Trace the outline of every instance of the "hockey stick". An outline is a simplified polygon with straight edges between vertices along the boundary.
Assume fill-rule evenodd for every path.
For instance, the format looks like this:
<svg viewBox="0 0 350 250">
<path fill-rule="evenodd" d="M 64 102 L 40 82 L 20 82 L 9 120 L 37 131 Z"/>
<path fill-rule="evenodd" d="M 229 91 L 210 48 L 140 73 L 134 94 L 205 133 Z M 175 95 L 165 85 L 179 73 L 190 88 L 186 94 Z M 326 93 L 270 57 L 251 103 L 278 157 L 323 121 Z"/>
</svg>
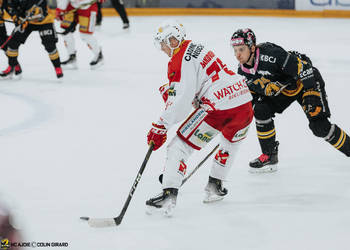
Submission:
<svg viewBox="0 0 350 250">
<path fill-rule="evenodd" d="M 23 31 L 21 31 L 21 25 L 17 25 L 13 30 L 11 34 L 6 40 L 0 47 L 0 49 L 3 49 L 10 40 L 11 40 L 17 31 L 22 32 L 25 30 L 23 28 Z M 35 15 L 37 16 L 27 17 L 22 20 L 22 24 L 23 23 L 29 20 L 29 18 L 33 19 L 42 16 L 40 15 Z M 8 20 L 6 20 L 9 22 L 12 22 Z M 13 21 L 12 23 L 14 23 Z"/>
<path fill-rule="evenodd" d="M 127 199 L 122 209 L 122 210 L 118 216 L 113 218 L 96 218 L 84 217 L 80 217 L 80 219 L 85 220 L 87 221 L 89 226 L 97 228 L 110 227 L 116 226 L 120 225 L 122 221 L 127 209 L 135 191 L 138 184 L 142 176 L 144 170 L 152 152 L 153 151 L 154 143 L 151 141 L 148 151 L 135 179 L 132 186 Z"/>
<path fill-rule="evenodd" d="M 0 18 L 0 21 L 12 23 L 16 23 L 14 21 L 6 19 Z"/>
<path fill-rule="evenodd" d="M 183 179 L 181 186 L 185 184 L 183 183 L 186 183 L 191 176 L 197 171 L 210 156 L 218 149 L 219 145 L 219 144 L 215 146 L 215 147 L 203 160 L 190 172 L 187 177 Z"/>
<path fill-rule="evenodd" d="M 15 27 L 11 34 L 6 40 L 0 47 L 0 49 L 3 49 L 6 45 L 13 37 L 16 32 L 21 31 L 21 25 L 19 25 Z M 23 23 L 29 20 L 33 20 L 34 19 L 42 16 L 41 14 L 37 14 L 39 15 L 29 16 L 29 15 L 25 17 L 25 18 L 21 20 L 21 23 Z M 41 0 L 36 4 L 32 6 L 37 6 L 41 4 L 43 0 Z M 4 21 L 10 22 L 12 21 L 7 20 L 3 19 L 3 21 Z M 13 23 L 15 23 L 16 22 L 12 22 Z"/>
<path fill-rule="evenodd" d="M 181 184 L 181 186 L 184 185 L 185 181 L 186 183 L 190 177 L 198 170 L 211 155 L 218 149 L 219 145 L 220 144 L 216 145 L 214 149 L 197 165 L 188 175 L 188 176 L 184 178 Z M 162 173 L 159 177 L 159 181 L 161 184 L 163 179 L 163 175 Z"/>
</svg>

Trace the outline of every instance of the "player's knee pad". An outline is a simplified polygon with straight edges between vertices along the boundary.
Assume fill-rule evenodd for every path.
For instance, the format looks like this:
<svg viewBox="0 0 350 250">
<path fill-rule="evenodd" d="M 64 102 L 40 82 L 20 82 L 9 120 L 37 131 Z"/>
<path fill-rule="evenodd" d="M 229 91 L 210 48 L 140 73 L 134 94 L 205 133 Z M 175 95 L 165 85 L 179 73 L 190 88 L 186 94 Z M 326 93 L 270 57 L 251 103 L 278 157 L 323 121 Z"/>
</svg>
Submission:
<svg viewBox="0 0 350 250">
<path fill-rule="evenodd" d="M 18 50 L 19 46 L 20 48 L 21 42 L 22 41 L 15 39 L 10 39 L 8 43 L 7 42 L 7 47 L 12 49 L 13 50 Z"/>
<path fill-rule="evenodd" d="M 163 181 L 162 179 L 163 188 L 180 188 L 183 178 L 186 173 L 187 168 L 186 161 L 194 150 L 188 145 L 180 138 L 176 135 L 167 147 L 167 154 L 164 171 L 163 172 Z"/>
<path fill-rule="evenodd" d="M 89 47 L 93 52 L 93 53 L 98 54 L 100 50 L 100 47 L 95 37 L 91 34 L 84 33 L 80 33 L 80 36 L 83 41 L 86 42 Z"/>
<path fill-rule="evenodd" d="M 91 39 L 92 35 L 93 34 L 84 33 L 80 33 L 80 36 L 83 41 L 88 43 Z"/>
<path fill-rule="evenodd" d="M 225 180 L 230 170 L 237 155 L 238 151 L 241 141 L 235 142 L 232 143 L 222 136 L 221 136 L 219 149 L 214 157 L 210 173 L 210 176 L 221 180 Z"/>
<path fill-rule="evenodd" d="M 193 152 L 193 148 L 191 147 L 183 141 L 180 137 L 176 136 L 172 139 L 172 140 L 167 147 L 167 159 L 174 158 L 175 160 L 179 160 L 186 161 L 192 153 Z"/>
<path fill-rule="evenodd" d="M 263 102 L 257 102 L 254 106 L 254 115 L 257 121 L 258 120 L 267 120 L 272 118 L 273 116 L 273 114 L 268 104 L 267 104 Z"/>
<path fill-rule="evenodd" d="M 44 46 L 46 51 L 49 53 L 51 53 L 57 50 L 56 48 L 56 44 L 51 42 L 43 42 L 43 46 Z"/>
<path fill-rule="evenodd" d="M 331 124 L 327 118 L 319 118 L 321 119 L 312 120 L 310 121 L 309 126 L 309 127 L 315 136 L 325 138 L 329 133 L 332 125 Z"/>
<path fill-rule="evenodd" d="M 273 118 L 272 120 L 273 115 L 272 111 L 271 111 L 269 106 L 266 104 L 258 101 L 254 108 L 254 113 L 256 125 L 257 133 L 257 135 L 260 141 L 263 140 L 274 140 L 276 132 L 275 133 L 275 128 Z"/>
<path fill-rule="evenodd" d="M 59 54 L 55 43 L 48 41 L 44 42 L 43 40 L 43 44 L 44 46 L 46 51 L 48 52 L 50 60 L 53 61 L 58 59 L 59 58 Z"/>
</svg>

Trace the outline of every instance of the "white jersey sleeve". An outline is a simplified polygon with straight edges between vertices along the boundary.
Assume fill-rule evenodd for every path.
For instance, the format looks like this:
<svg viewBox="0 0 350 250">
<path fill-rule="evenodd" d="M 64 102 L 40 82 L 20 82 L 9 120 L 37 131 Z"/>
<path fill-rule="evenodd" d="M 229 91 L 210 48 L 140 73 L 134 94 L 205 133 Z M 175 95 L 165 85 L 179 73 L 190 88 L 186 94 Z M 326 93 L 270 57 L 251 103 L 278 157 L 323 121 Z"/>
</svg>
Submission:
<svg viewBox="0 0 350 250">
<path fill-rule="evenodd" d="M 165 127 L 170 128 L 172 125 L 185 119 L 191 110 L 192 108 L 192 102 L 195 96 L 196 92 L 196 86 L 194 83 L 195 69 L 190 65 L 184 65 L 182 64 L 179 72 L 174 73 L 180 75 L 180 78 L 173 81 L 168 84 L 170 84 L 168 92 L 168 100 L 167 98 L 165 109 L 160 116 L 160 120 Z"/>
</svg>

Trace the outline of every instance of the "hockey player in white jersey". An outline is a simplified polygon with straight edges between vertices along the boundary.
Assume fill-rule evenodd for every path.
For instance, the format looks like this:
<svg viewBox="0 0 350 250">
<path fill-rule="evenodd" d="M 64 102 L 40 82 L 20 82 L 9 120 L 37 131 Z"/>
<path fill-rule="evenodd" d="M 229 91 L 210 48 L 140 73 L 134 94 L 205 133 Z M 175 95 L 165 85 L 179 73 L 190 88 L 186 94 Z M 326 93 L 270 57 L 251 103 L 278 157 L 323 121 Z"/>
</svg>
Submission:
<svg viewBox="0 0 350 250">
<path fill-rule="evenodd" d="M 222 200 L 227 193 L 227 189 L 223 187 L 223 183 L 226 179 L 238 150 L 240 142 L 246 137 L 249 126 L 252 120 L 253 114 L 251 103 L 252 98 L 248 88 L 243 78 L 227 68 L 225 64 L 220 60 L 213 51 L 208 49 L 200 43 L 196 43 L 190 40 L 185 40 L 185 30 L 182 24 L 169 20 L 160 25 L 155 36 L 155 44 L 171 58 L 168 64 L 168 77 L 169 83 L 159 88 L 165 102 L 165 108 L 157 122 L 153 123 L 147 137 L 148 144 L 154 142 L 154 151 L 163 145 L 167 138 L 167 131 L 176 123 L 185 120 L 177 130 L 177 134 L 168 145 L 167 154 L 162 183 L 163 192 L 159 195 L 146 201 L 146 205 L 150 208 L 157 208 L 163 210 L 166 215 L 170 216 L 176 204 L 177 195 L 186 171 L 186 161 L 194 150 L 199 150 L 207 145 L 216 135 L 220 135 L 220 146 L 213 160 L 208 183 L 205 189 L 204 203 Z"/>
<path fill-rule="evenodd" d="M 93 57 L 90 63 L 91 69 L 95 69 L 103 64 L 103 57 L 102 50 L 97 40 L 93 35 L 95 28 L 96 22 L 96 18 L 98 9 L 96 1 L 86 0 L 57 0 L 56 19 L 61 20 L 61 28 L 64 28 L 63 36 L 68 55 L 68 59 L 61 63 L 63 68 L 70 69 L 77 69 L 76 60 L 76 53 L 75 42 L 73 34 L 75 30 L 77 24 L 79 24 L 79 30 L 81 39 L 86 43 L 93 53 Z M 102 2 L 106 0 L 104 0 L 97 0 Z"/>
</svg>

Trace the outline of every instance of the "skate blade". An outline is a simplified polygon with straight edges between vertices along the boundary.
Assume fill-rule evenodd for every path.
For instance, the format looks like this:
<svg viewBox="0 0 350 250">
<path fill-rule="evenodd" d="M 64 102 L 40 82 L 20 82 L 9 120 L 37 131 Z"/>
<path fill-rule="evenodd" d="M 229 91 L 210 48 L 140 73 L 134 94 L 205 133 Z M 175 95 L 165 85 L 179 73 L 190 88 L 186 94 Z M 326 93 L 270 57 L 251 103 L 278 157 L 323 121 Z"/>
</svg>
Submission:
<svg viewBox="0 0 350 250">
<path fill-rule="evenodd" d="M 146 205 L 146 209 L 145 211 L 147 215 L 161 214 L 166 217 L 172 217 L 173 215 L 174 210 L 175 206 L 174 204 L 169 204 L 169 205 L 161 207 L 162 208 L 157 208 L 153 206 L 150 206 Z"/>
<path fill-rule="evenodd" d="M 61 64 L 62 69 L 67 70 L 77 70 L 78 68 L 77 64 L 75 63 L 73 64 Z"/>
<path fill-rule="evenodd" d="M 152 206 L 146 205 L 146 208 L 145 213 L 148 215 L 152 215 L 158 211 L 156 210 L 160 210 L 157 208 Z"/>
<path fill-rule="evenodd" d="M 169 204 L 163 208 L 163 213 L 165 217 L 172 217 L 174 212 L 175 206 L 174 204 Z"/>
<path fill-rule="evenodd" d="M 12 79 L 16 81 L 18 81 L 22 79 L 22 74 L 18 74 L 20 75 L 13 75 Z"/>
<path fill-rule="evenodd" d="M 260 168 L 255 168 L 249 167 L 249 170 L 247 170 L 251 173 L 259 173 L 257 174 L 264 173 L 269 173 L 276 172 L 277 170 L 277 164 L 273 165 L 267 165 Z"/>
<path fill-rule="evenodd" d="M 3 80 L 12 80 L 13 79 L 13 75 L 11 74 L 6 76 L 1 76 L 0 79 Z"/>
<path fill-rule="evenodd" d="M 207 204 L 208 203 L 212 203 L 223 200 L 224 198 L 224 196 L 212 195 L 208 195 L 203 199 L 203 203 Z"/>
<path fill-rule="evenodd" d="M 91 70 L 95 70 L 99 68 L 103 65 L 104 65 L 104 61 L 102 59 L 100 62 L 95 65 L 91 66 L 90 65 Z"/>
<path fill-rule="evenodd" d="M 59 78 L 56 78 L 55 82 L 60 84 L 64 82 L 64 81 L 63 77 Z"/>
</svg>

